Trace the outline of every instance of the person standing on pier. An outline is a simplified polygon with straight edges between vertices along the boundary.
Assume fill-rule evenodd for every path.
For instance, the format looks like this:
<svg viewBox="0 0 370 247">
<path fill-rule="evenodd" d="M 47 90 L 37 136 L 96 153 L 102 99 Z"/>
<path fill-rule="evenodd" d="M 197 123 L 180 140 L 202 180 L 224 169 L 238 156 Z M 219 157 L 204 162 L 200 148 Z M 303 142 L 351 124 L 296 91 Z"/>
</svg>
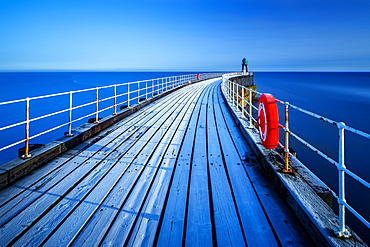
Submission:
<svg viewBox="0 0 370 247">
<path fill-rule="evenodd" d="M 242 61 L 242 72 L 248 72 L 248 60 L 245 59 L 247 58 L 243 58 Z M 245 71 L 244 69 L 245 66 Z"/>
</svg>

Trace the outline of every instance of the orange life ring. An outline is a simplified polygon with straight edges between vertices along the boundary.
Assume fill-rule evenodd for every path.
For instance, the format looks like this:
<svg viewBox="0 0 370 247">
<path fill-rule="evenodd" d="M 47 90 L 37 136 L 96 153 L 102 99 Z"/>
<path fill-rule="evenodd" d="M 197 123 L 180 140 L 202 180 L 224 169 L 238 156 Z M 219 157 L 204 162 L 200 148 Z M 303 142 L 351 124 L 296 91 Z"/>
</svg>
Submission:
<svg viewBox="0 0 370 247">
<path fill-rule="evenodd" d="M 279 140 L 279 123 L 278 125 L 279 117 L 278 110 L 275 98 L 270 94 L 262 94 L 259 100 L 258 105 L 258 119 L 259 133 L 263 146 L 268 149 L 273 149 L 277 147 Z"/>
</svg>

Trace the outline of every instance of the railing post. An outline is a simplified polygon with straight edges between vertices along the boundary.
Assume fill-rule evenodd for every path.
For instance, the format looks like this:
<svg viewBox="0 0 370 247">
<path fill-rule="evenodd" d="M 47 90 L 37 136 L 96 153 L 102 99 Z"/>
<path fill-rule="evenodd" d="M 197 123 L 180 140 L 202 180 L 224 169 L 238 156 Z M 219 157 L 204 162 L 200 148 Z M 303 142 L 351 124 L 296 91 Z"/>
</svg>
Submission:
<svg viewBox="0 0 370 247">
<path fill-rule="evenodd" d="M 228 83 L 227 79 L 225 79 L 224 86 L 224 91 L 227 97 L 226 98 L 227 102 L 229 100 L 228 89 Z"/>
<path fill-rule="evenodd" d="M 236 102 L 235 106 L 236 104 L 236 112 L 240 111 L 239 110 L 239 84 L 235 84 L 236 91 L 235 92 Z"/>
<path fill-rule="evenodd" d="M 236 87 L 235 82 L 233 82 L 233 106 L 236 106 L 235 101 L 236 92 L 235 91 L 235 85 Z"/>
<path fill-rule="evenodd" d="M 148 80 L 146 80 L 146 100 L 148 100 Z"/>
<path fill-rule="evenodd" d="M 153 86 L 152 84 L 153 88 L 152 91 L 153 89 L 153 95 L 152 96 L 153 98 L 156 93 L 156 81 L 154 78 L 152 82 L 153 82 Z"/>
<path fill-rule="evenodd" d="M 252 102 L 253 104 L 252 96 L 252 94 L 253 96 L 252 91 L 249 90 L 249 128 L 253 128 L 252 119 Z"/>
<path fill-rule="evenodd" d="M 228 79 L 226 85 L 227 85 L 226 88 L 227 96 L 227 100 L 230 101 L 230 88 L 229 90 L 230 84 Z"/>
<path fill-rule="evenodd" d="M 283 171 L 286 172 L 292 172 L 292 171 L 289 166 L 289 104 L 287 101 L 285 104 L 285 142 L 284 146 L 285 160 L 285 166 Z"/>
<path fill-rule="evenodd" d="M 117 94 L 116 85 L 114 85 L 113 89 L 114 87 L 114 111 L 113 115 L 117 115 L 117 110 L 116 109 L 117 105 L 117 101 L 116 97 L 117 99 Z"/>
<path fill-rule="evenodd" d="M 130 83 L 128 83 L 128 89 L 127 93 L 128 97 L 127 100 L 127 104 L 128 106 L 126 107 L 130 108 Z"/>
<path fill-rule="evenodd" d="M 228 101 L 229 96 L 228 93 L 228 83 L 227 79 L 225 79 L 224 86 L 224 91 L 227 97 L 226 100 Z"/>
<path fill-rule="evenodd" d="M 244 88 L 240 89 L 242 90 L 242 97 L 241 95 L 242 99 L 242 107 L 241 105 L 242 109 L 242 117 L 244 120 L 245 116 L 245 92 L 244 94 L 245 89 Z"/>
<path fill-rule="evenodd" d="M 67 137 L 71 137 L 73 136 L 72 131 L 72 117 L 73 101 L 73 93 L 74 92 L 70 91 L 69 96 L 69 116 L 68 133 L 66 135 Z"/>
<path fill-rule="evenodd" d="M 233 98 L 234 100 L 233 96 L 234 97 L 233 93 L 234 94 L 233 90 L 234 88 L 233 82 L 230 81 L 230 98 L 232 106 L 234 105 L 234 104 Z"/>
<path fill-rule="evenodd" d="M 139 80 L 137 84 L 137 89 L 138 95 L 137 98 L 139 104 L 140 102 L 140 82 Z"/>
<path fill-rule="evenodd" d="M 340 121 L 337 125 L 337 126 L 339 130 L 339 160 L 338 164 L 339 180 L 339 195 L 338 199 L 339 209 L 339 229 L 336 229 L 335 232 L 338 237 L 349 238 L 351 235 L 347 229 L 346 230 L 345 219 L 345 201 L 346 203 L 345 194 L 345 171 L 343 171 L 347 168 L 345 166 L 344 153 L 344 129 L 345 123 L 341 122 Z"/>
<path fill-rule="evenodd" d="M 230 103 L 234 104 L 233 103 L 233 85 L 231 81 L 229 81 L 230 85 Z"/>
<path fill-rule="evenodd" d="M 95 116 L 95 120 L 94 124 L 98 124 L 99 122 L 99 89 L 97 86 L 96 91 L 96 107 Z"/>
<path fill-rule="evenodd" d="M 160 81 L 158 77 L 157 79 L 157 87 L 156 92 L 157 96 L 159 93 L 159 89 Z"/>
<path fill-rule="evenodd" d="M 153 83 L 154 85 L 154 80 L 152 79 L 151 78 L 150 83 L 151 81 L 150 86 L 152 90 L 151 89 L 152 93 L 152 97 L 151 98 L 155 97 L 154 96 L 154 87 Z"/>
<path fill-rule="evenodd" d="M 24 155 L 22 155 L 21 159 L 26 159 L 32 157 L 31 153 L 30 155 L 29 152 L 29 142 L 30 118 L 30 99 L 28 98 L 26 98 L 26 113 L 25 130 L 25 151 Z"/>
</svg>

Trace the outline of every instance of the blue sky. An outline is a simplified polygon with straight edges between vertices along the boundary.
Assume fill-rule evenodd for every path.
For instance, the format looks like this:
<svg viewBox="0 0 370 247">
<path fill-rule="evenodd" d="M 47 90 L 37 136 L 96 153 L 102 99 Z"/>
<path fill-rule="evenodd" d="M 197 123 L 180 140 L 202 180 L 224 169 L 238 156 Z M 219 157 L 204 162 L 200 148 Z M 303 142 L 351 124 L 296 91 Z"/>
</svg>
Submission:
<svg viewBox="0 0 370 247">
<path fill-rule="evenodd" d="M 179 71 L 233 71 L 240 70 L 241 58 L 246 57 L 249 61 L 249 68 L 253 71 L 370 71 L 370 0 L 362 0 L 215 0 L 211 1 L 193 0 L 19 0 L 0 0 L 0 71 L 87 70 L 122 71 L 160 70 Z"/>
</svg>

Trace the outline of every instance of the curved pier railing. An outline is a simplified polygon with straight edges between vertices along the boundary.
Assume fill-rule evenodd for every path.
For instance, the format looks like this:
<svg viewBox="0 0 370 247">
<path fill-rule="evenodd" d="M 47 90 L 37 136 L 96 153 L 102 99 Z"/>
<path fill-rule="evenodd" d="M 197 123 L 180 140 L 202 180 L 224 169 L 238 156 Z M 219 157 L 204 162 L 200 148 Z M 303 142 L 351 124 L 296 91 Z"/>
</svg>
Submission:
<svg viewBox="0 0 370 247">
<path fill-rule="evenodd" d="M 106 115 L 117 114 L 117 107 L 123 108 L 129 107 L 180 86 L 199 80 L 223 76 L 222 90 L 229 102 L 242 112 L 243 116 L 249 119 L 249 127 L 254 129 L 255 117 L 257 110 L 252 101 L 252 94 L 262 95 L 261 93 L 228 80 L 235 76 L 246 74 L 238 73 L 225 74 L 221 73 L 203 73 L 169 77 L 125 83 L 74 91 L 28 98 L 4 102 L 0 102 L 0 107 L 7 107 L 14 104 L 21 104 L 25 116 L 24 120 L 9 124 L 0 127 L 1 137 L 6 132 L 12 133 L 20 128 L 24 135 L 18 139 L 11 134 L 7 135 L 8 143 L 0 147 L 0 152 L 22 145 L 26 146 L 23 158 L 30 158 L 29 147 L 30 140 L 64 128 L 65 135 L 69 136 L 73 134 L 72 129 L 73 125 L 77 125 L 79 121 L 92 117 L 92 122 L 98 123 L 100 118 Z M 285 107 L 286 116 L 285 122 L 279 126 L 285 131 L 284 139 L 279 146 L 284 147 L 286 170 L 289 170 L 289 161 L 293 159 L 297 162 L 319 181 L 322 181 L 289 152 L 289 137 L 294 138 L 337 167 L 339 175 L 339 191 L 338 196 L 332 189 L 331 192 L 338 201 L 339 207 L 340 227 L 337 231 L 338 236 L 346 237 L 350 235 L 345 227 L 345 209 L 349 210 L 369 229 L 370 223 L 345 201 L 345 181 L 343 177 L 347 174 L 370 190 L 370 184 L 366 181 L 346 168 L 344 161 L 344 132 L 348 131 L 365 138 L 370 139 L 370 135 L 366 133 L 347 126 L 343 123 L 334 121 L 316 114 L 284 101 L 276 100 Z M 315 118 L 319 119 L 337 127 L 339 136 L 338 153 L 338 161 L 330 157 L 290 130 L 288 121 L 289 109 L 293 109 Z M 58 102 L 59 109 L 52 108 L 46 113 L 39 113 L 39 108 L 47 106 L 42 101 L 49 98 L 51 102 Z M 43 119 L 53 122 L 53 127 L 43 126 Z M 40 125 L 35 132 L 32 125 L 39 121 Z M 250 96 L 247 102 L 244 93 L 248 92 Z M 55 116 L 60 116 L 60 121 L 53 121 Z"/>
<path fill-rule="evenodd" d="M 289 164 L 290 160 L 293 160 L 299 164 L 319 182 L 325 187 L 328 186 L 323 182 L 311 171 L 290 152 L 289 145 L 289 136 L 293 137 L 332 164 L 336 166 L 339 174 L 338 179 L 339 189 L 338 187 L 339 195 L 329 188 L 333 196 L 337 199 L 339 206 L 339 229 L 333 229 L 338 237 L 350 237 L 350 233 L 345 226 L 345 210 L 347 209 L 367 227 L 370 229 L 370 223 L 365 218 L 346 202 L 345 191 L 345 175 L 349 176 L 360 183 L 368 189 L 370 189 L 370 183 L 348 169 L 346 168 L 344 160 L 345 154 L 344 132 L 348 131 L 365 138 L 370 139 L 370 134 L 364 132 L 345 125 L 343 122 L 337 122 L 309 111 L 289 103 L 276 99 L 278 103 L 282 104 L 285 109 L 285 120 L 283 124 L 279 124 L 279 127 L 283 129 L 285 133 L 283 141 L 279 142 L 280 147 L 284 148 L 285 158 L 285 172 L 290 170 Z M 289 129 L 289 109 L 293 109 L 312 117 L 323 121 L 337 127 L 339 137 L 338 148 L 338 161 L 321 151 Z M 241 115 L 249 120 L 249 128 L 254 128 L 257 123 L 256 117 L 258 108 L 252 103 L 252 94 L 262 95 L 262 93 L 233 82 L 230 78 L 241 75 L 247 75 L 244 73 L 233 73 L 229 74 L 223 74 L 222 91 L 229 102 L 236 110 L 241 111 Z M 247 95 L 243 95 L 247 92 L 249 94 L 248 101 L 245 99 Z"/>
<path fill-rule="evenodd" d="M 72 129 L 74 123 L 87 118 L 92 117 L 91 122 L 98 123 L 103 114 L 107 115 L 112 114 L 117 114 L 117 107 L 123 108 L 127 108 L 144 100 L 146 100 L 170 90 L 195 81 L 221 76 L 224 73 L 204 73 L 200 74 L 192 74 L 160 78 L 155 79 L 131 82 L 99 87 L 34 97 L 4 102 L 0 102 L 0 108 L 5 107 L 19 103 L 24 104 L 23 109 L 25 117 L 24 121 L 17 122 L 0 127 L 0 133 L 3 137 L 5 131 L 9 132 L 7 139 L 8 143 L 0 147 L 0 152 L 24 143 L 24 153 L 22 157 L 24 160 L 32 156 L 29 153 L 30 141 L 38 137 L 63 128 L 68 131 L 64 132 L 66 136 L 73 136 Z M 14 136 L 11 132 L 19 126 L 24 126 L 24 137 L 14 141 Z M 49 122 L 53 122 L 53 126 L 49 127 L 42 123 L 45 118 Z M 39 109 L 43 108 L 48 108 L 47 105 L 52 105 L 46 114 Z M 41 122 L 36 129 L 30 125 L 36 122 Z M 57 121 L 53 120 L 55 116 L 60 116 Z M 47 103 L 41 101 L 48 98 Z"/>
</svg>

